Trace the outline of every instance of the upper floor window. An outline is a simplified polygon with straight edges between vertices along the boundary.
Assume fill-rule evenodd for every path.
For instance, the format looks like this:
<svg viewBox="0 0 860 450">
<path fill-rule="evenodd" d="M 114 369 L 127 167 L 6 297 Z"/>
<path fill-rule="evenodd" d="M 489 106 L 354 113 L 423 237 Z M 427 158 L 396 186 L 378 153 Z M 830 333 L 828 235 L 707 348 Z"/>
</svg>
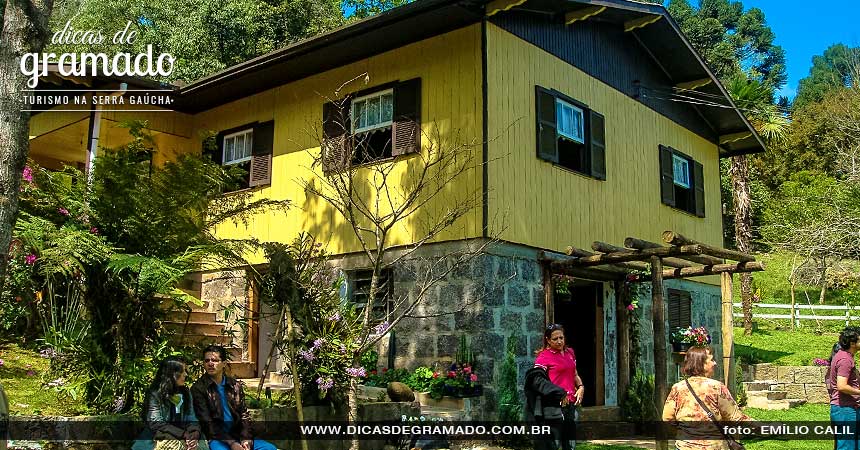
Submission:
<svg viewBox="0 0 860 450">
<path fill-rule="evenodd" d="M 248 129 L 224 136 L 223 141 L 223 165 L 227 165 L 240 164 L 250 160 L 253 144 L 253 129 Z"/>
<path fill-rule="evenodd" d="M 354 134 L 392 126 L 393 114 L 393 89 L 386 89 L 386 90 L 361 97 L 352 101 L 352 109 L 351 114 Z"/>
<path fill-rule="evenodd" d="M 661 187 L 661 200 L 665 204 L 700 217 L 705 217 L 704 190 L 703 165 L 685 154 L 673 148 L 659 145 L 660 159 Z"/>
<path fill-rule="evenodd" d="M 536 86 L 537 150 L 537 157 L 574 171 L 602 180 L 606 180 L 605 153 L 605 121 L 603 116 L 587 106 L 556 91 Z"/>
<path fill-rule="evenodd" d="M 324 172 L 338 171 L 350 166 L 388 159 L 405 154 L 417 152 L 420 147 L 421 129 L 420 122 L 421 100 L 421 78 L 417 78 L 406 81 L 389 83 L 385 85 L 358 92 L 338 102 L 330 102 L 323 105 L 323 129 L 322 164 Z"/>
<path fill-rule="evenodd" d="M 238 190 L 271 184 L 271 174 L 274 136 L 274 121 L 254 122 L 219 132 L 215 137 L 213 142 L 211 138 L 204 141 L 204 154 L 209 156 L 211 160 L 220 164 L 241 169 L 233 172 L 239 172 L 234 189 Z"/>
</svg>

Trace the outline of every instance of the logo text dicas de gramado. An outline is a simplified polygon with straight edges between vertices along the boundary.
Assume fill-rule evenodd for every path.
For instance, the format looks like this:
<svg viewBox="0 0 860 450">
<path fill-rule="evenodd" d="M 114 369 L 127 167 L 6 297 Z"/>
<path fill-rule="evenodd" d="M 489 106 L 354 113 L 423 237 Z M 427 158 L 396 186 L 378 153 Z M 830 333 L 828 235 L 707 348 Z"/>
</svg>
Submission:
<svg viewBox="0 0 860 450">
<path fill-rule="evenodd" d="M 146 46 L 146 52 L 135 55 L 118 51 L 111 59 L 104 53 L 63 53 L 59 55 L 52 53 L 28 53 L 23 55 L 20 62 L 21 72 L 29 78 L 27 84 L 31 89 L 37 86 L 39 78 L 48 75 L 49 64 L 57 64 L 60 76 L 92 76 L 96 75 L 111 76 L 166 77 L 172 73 L 175 59 L 171 54 L 163 53 L 154 57 L 151 43 Z M 51 39 L 52 44 L 102 45 L 105 41 L 105 37 L 100 30 L 75 30 L 68 21 L 62 30 L 54 33 Z M 137 30 L 130 30 L 132 22 L 128 21 L 124 29 L 113 34 L 112 42 L 117 45 L 132 44 L 137 36 Z"/>
</svg>

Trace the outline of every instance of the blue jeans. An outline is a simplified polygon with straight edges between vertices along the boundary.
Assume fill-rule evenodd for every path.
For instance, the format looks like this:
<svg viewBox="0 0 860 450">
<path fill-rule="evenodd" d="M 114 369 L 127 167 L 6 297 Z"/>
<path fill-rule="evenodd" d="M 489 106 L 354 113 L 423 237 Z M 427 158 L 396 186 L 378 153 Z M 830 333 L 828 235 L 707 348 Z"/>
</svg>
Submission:
<svg viewBox="0 0 860 450">
<path fill-rule="evenodd" d="M 857 436 L 858 424 L 858 412 L 857 408 L 844 406 L 830 405 L 830 413 L 831 421 L 834 425 L 841 426 L 850 426 L 850 432 L 846 434 L 842 434 L 835 436 L 836 444 L 836 450 L 858 450 Z"/>
<path fill-rule="evenodd" d="M 253 442 L 253 450 L 277 450 L 275 446 L 268 442 L 263 440 L 255 439 Z M 210 450 L 230 450 L 230 446 L 222 441 L 210 440 L 209 445 Z"/>
</svg>

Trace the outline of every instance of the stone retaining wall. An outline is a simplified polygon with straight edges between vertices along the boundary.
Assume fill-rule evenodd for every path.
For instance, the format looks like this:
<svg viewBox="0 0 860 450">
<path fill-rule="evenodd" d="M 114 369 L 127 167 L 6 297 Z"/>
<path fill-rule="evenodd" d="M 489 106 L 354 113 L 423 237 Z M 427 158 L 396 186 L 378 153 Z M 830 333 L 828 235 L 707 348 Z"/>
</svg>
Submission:
<svg viewBox="0 0 860 450">
<path fill-rule="evenodd" d="M 787 398 L 805 399 L 809 403 L 829 403 L 830 399 L 824 383 L 824 379 L 828 368 L 819 366 L 778 366 L 767 363 L 742 366 L 745 381 L 770 381 L 775 383 L 771 386 L 773 390 L 787 391 Z"/>
</svg>

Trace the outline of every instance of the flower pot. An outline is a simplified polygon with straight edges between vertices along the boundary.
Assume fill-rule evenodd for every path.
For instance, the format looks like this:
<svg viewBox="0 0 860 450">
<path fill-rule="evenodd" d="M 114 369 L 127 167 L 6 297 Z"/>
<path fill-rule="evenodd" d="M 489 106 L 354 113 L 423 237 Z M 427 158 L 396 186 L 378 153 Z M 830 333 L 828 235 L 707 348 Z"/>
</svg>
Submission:
<svg viewBox="0 0 860 450">
<path fill-rule="evenodd" d="M 688 351 L 692 346 L 692 343 L 678 342 L 673 342 L 672 344 L 673 352 L 679 353 Z"/>
</svg>

